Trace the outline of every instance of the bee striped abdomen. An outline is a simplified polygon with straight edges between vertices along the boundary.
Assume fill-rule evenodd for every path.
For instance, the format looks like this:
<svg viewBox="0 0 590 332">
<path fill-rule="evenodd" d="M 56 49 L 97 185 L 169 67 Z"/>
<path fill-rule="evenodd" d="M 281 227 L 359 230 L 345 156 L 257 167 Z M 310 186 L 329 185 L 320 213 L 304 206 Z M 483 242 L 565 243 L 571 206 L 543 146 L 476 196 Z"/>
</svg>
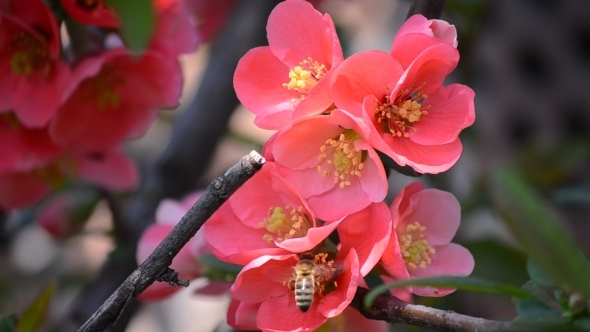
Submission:
<svg viewBox="0 0 590 332">
<path fill-rule="evenodd" d="M 314 277 L 311 271 L 305 271 L 305 273 L 301 273 L 296 279 L 295 284 L 295 297 L 296 305 L 302 312 L 306 312 L 310 307 L 313 301 L 314 293 Z"/>
</svg>

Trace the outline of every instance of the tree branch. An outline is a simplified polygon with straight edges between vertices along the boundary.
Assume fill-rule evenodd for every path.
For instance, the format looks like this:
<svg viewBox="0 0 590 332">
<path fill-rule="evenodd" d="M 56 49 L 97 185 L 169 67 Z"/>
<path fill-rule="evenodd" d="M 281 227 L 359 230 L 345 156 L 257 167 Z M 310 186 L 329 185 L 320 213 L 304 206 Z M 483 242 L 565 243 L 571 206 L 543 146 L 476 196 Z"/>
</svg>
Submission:
<svg viewBox="0 0 590 332">
<path fill-rule="evenodd" d="M 414 0 L 411 5 L 408 13 L 407 18 L 411 17 L 411 16 L 416 14 L 420 14 L 424 15 L 428 19 L 440 19 L 441 17 L 446 0 Z"/>
<path fill-rule="evenodd" d="M 411 304 L 389 295 L 379 295 L 369 308 L 364 307 L 364 299 L 369 290 L 359 287 L 350 306 L 359 311 L 366 319 L 381 320 L 391 323 L 401 323 L 442 331 L 534 331 L 530 327 L 513 325 L 511 322 L 489 320 L 458 314 L 451 311 L 446 311 L 423 306 Z"/>
<path fill-rule="evenodd" d="M 171 271 L 169 267 L 173 259 L 184 245 L 192 238 L 204 223 L 236 190 L 259 170 L 265 162 L 264 158 L 254 151 L 252 151 L 233 166 L 223 175 L 213 181 L 200 198 L 146 260 L 136 269 L 78 331 L 81 332 L 102 331 L 110 325 L 115 323 L 126 307 L 130 303 L 144 290 L 157 279 L 169 275 Z"/>
</svg>

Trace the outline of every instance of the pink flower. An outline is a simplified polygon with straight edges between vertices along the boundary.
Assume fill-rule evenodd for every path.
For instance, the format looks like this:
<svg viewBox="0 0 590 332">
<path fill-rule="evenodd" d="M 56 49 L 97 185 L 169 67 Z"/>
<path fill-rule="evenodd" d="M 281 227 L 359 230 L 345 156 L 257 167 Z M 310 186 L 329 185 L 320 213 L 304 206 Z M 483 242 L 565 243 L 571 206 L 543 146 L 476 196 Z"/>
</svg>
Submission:
<svg viewBox="0 0 590 332">
<path fill-rule="evenodd" d="M 205 224 L 203 228 L 207 240 L 211 247 L 211 252 L 221 260 L 236 264 L 245 265 L 255 258 L 265 255 L 281 255 L 305 252 L 311 250 L 326 239 L 329 234 L 338 226 L 339 221 L 323 224 L 319 224 L 305 201 L 299 195 L 291 185 L 278 175 L 275 164 L 271 162 L 267 162 L 262 169 L 234 193 L 230 198 Z"/>
<path fill-rule="evenodd" d="M 474 267 L 474 259 L 467 249 L 451 242 L 459 226 L 460 220 L 460 207 L 455 197 L 450 193 L 434 189 L 424 189 L 422 183 L 414 182 L 403 189 L 398 195 L 390 207 L 394 230 L 388 246 L 381 259 L 381 264 L 391 277 L 395 279 L 407 279 L 411 277 L 424 277 L 448 275 L 465 276 L 470 274 Z M 454 291 L 454 289 L 439 289 L 432 287 L 414 287 L 412 291 L 415 295 L 428 296 L 444 296 Z"/>
<path fill-rule="evenodd" d="M 105 4 L 103 0 L 82 1 L 76 0 L 59 0 L 69 16 L 84 24 L 93 25 L 108 28 L 117 28 L 119 25 L 119 20 L 114 10 Z"/>
<path fill-rule="evenodd" d="M 371 203 L 383 201 L 387 192 L 387 180 L 383 166 L 375 150 L 368 143 L 373 140 L 369 128 L 360 121 L 346 112 L 336 109 L 329 115 L 319 115 L 300 120 L 280 132 L 273 141 L 272 152 L 280 174 L 289 181 L 307 202 L 318 218 L 328 221 L 337 220 L 366 207 Z"/>
<path fill-rule="evenodd" d="M 226 22 L 237 2 L 236 0 L 185 0 L 185 5 L 190 12 L 195 16 L 195 20 L 199 22 L 198 29 L 200 39 L 205 42 L 213 39 Z"/>
<path fill-rule="evenodd" d="M 336 106 L 346 110 L 357 116 L 362 116 L 365 122 L 380 140 L 370 142 L 374 147 L 386 154 L 402 166 L 407 165 L 422 173 L 436 173 L 448 170 L 458 159 L 463 148 L 458 138 L 460 131 L 473 123 L 475 119 L 474 108 L 474 92 L 467 86 L 456 84 L 441 86 L 445 76 L 455 67 L 458 60 L 458 52 L 454 47 L 441 41 L 429 47 L 420 53 L 405 70 L 393 56 L 381 51 L 370 51 L 358 53 L 345 60 L 334 72 L 331 91 Z"/>
<path fill-rule="evenodd" d="M 138 264 L 144 262 L 147 258 L 187 212 L 203 193 L 197 192 L 186 197 L 181 202 L 170 199 L 162 200 L 156 211 L 156 222 L 148 227 L 144 232 L 138 242 L 136 257 Z M 179 273 L 179 278 L 184 280 L 197 278 L 203 272 L 203 268 L 198 264 L 198 257 L 207 251 L 207 247 L 203 232 L 198 232 L 180 251 L 174 258 L 170 267 Z M 159 300 L 168 296 L 181 289 L 161 282 L 156 282 L 151 285 L 139 295 L 138 299 L 143 300 Z"/>
<path fill-rule="evenodd" d="M 394 39 L 390 53 L 402 66 L 405 70 L 419 54 L 432 45 L 439 43 L 445 43 L 455 48 L 458 46 L 456 28 L 445 21 L 441 20 L 428 20 L 423 16 L 418 14 L 409 18 L 402 26 L 396 35 Z"/>
<path fill-rule="evenodd" d="M 303 312 L 296 306 L 294 292 L 290 289 L 294 282 L 294 268 L 298 262 L 298 255 L 264 256 L 255 259 L 243 268 L 230 290 L 233 299 L 245 303 L 245 305 L 230 308 L 230 314 L 235 316 L 234 312 L 240 315 L 237 319 L 228 319 L 229 323 L 236 322 L 241 327 L 251 324 L 251 317 L 257 304 L 260 303 L 256 316 L 256 327 L 264 331 L 313 331 L 323 324 L 329 318 L 339 315 L 350 303 L 355 293 L 360 277 L 359 267 L 356 252 L 352 249 L 346 257 L 337 256 L 335 262 L 339 267 L 340 274 L 333 278 L 331 276 L 315 279 L 316 285 L 311 305 L 307 311 Z M 330 293 L 326 290 L 330 288 L 334 288 Z M 242 319 L 249 314 L 250 318 Z M 320 259 L 321 255 L 317 255 L 316 259 Z"/>
<path fill-rule="evenodd" d="M 95 191 L 81 190 L 73 190 L 62 192 L 55 195 L 43 206 L 36 219 L 38 224 L 54 237 L 60 239 L 66 238 L 70 235 L 75 233 L 80 230 L 92 212 L 99 198 Z"/>
<path fill-rule="evenodd" d="M 61 44 L 59 30 L 56 20 L 51 11 L 41 0 L 24 0 L 22 1 L 13 1 L 10 6 L 10 10 L 0 12 L 0 113 L 13 111 L 21 123 L 28 127 L 41 127 L 45 126 L 65 97 L 65 92 L 70 79 L 70 72 L 68 66 L 60 60 L 61 52 Z"/>
<path fill-rule="evenodd" d="M 134 164 L 117 149 L 113 149 L 103 153 L 65 153 L 52 161 L 41 165 L 37 165 L 33 168 L 0 172 L 0 208 L 7 210 L 19 208 L 36 202 L 52 191 L 65 185 L 67 181 L 84 180 L 91 182 L 102 188 L 114 190 L 127 190 L 132 188 L 137 184 L 138 174 Z"/>
<path fill-rule="evenodd" d="M 234 78 L 234 86 L 238 97 L 244 106 L 256 115 L 255 123 L 261 128 L 270 129 L 280 129 L 296 119 L 329 111 L 334 107 L 329 91 L 329 86 L 332 70 L 343 60 L 343 55 L 333 22 L 328 14 L 322 15 L 313 8 L 311 4 L 301 0 L 288 0 L 277 5 L 270 15 L 267 27 L 269 46 L 252 49 L 238 63 Z"/>
<path fill-rule="evenodd" d="M 74 77 L 81 82 L 59 109 L 49 127 L 50 136 L 58 145 L 68 149 L 72 148 L 93 151 L 103 151 L 119 144 L 123 139 L 141 136 L 153 122 L 159 108 L 176 106 L 181 92 L 182 78 L 178 62 L 174 59 L 165 59 L 155 53 L 147 51 L 139 58 L 134 58 L 125 49 L 117 49 L 83 61 L 76 69 Z"/>
<path fill-rule="evenodd" d="M 187 6 L 184 1 L 178 0 L 155 0 L 154 4 L 156 16 L 156 21 L 151 42 L 148 46 L 149 50 L 159 52 L 168 57 L 175 58 L 182 54 L 193 52 L 196 50 L 199 41 L 199 37 L 196 30 L 196 27 L 192 25 L 189 14 L 187 12 Z"/>
<path fill-rule="evenodd" d="M 0 115 L 0 142 L 11 142 L 8 144 L 0 144 L 0 172 L 11 171 L 26 171 L 46 164 L 63 154 L 63 150 L 52 143 L 46 128 L 42 129 L 29 129 L 23 126 L 17 119 L 14 113 L 8 113 Z"/>
<path fill-rule="evenodd" d="M 318 328 L 318 331 L 328 331 L 351 332 L 363 331 L 380 332 L 385 332 L 389 331 L 389 326 L 386 322 L 368 319 L 363 316 L 356 310 L 350 307 L 346 307 L 340 315 L 330 318 Z M 251 304 L 236 300 L 232 300 L 228 310 L 227 320 L 229 325 L 239 330 L 257 330 L 256 317 L 261 303 Z"/>
</svg>

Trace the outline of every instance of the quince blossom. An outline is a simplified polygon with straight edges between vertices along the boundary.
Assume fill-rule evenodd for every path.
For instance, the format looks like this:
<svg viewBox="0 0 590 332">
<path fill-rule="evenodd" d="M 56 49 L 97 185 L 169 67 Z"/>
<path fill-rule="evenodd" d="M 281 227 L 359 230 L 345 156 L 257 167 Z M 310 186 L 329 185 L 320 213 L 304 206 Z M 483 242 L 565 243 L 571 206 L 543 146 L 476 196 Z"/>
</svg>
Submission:
<svg viewBox="0 0 590 332">
<path fill-rule="evenodd" d="M 381 265 L 393 279 L 407 279 L 413 277 L 425 277 L 447 275 L 468 276 L 474 269 L 474 258 L 467 249 L 451 242 L 459 226 L 460 220 L 460 206 L 455 197 L 450 193 L 434 189 L 425 189 L 421 183 L 415 182 L 403 188 L 389 208 L 393 219 L 393 232 L 387 248 L 381 258 Z M 415 295 L 440 297 L 451 293 L 455 289 L 440 289 L 433 287 L 415 287 L 411 290 Z"/>
<path fill-rule="evenodd" d="M 338 226 L 340 220 L 324 224 L 320 224 L 305 200 L 300 197 L 293 187 L 278 175 L 275 164 L 271 162 L 266 162 L 262 169 L 232 195 L 211 217 L 203 227 L 203 231 L 214 255 L 221 260 L 236 264 L 245 265 L 255 258 L 265 255 L 281 255 L 305 252 L 311 250 L 326 239 L 331 232 Z"/>
<path fill-rule="evenodd" d="M 360 52 L 346 59 L 336 70 L 333 76 L 331 92 L 337 107 L 348 110 L 353 114 L 361 117 L 381 141 L 371 143 L 375 148 L 386 154 L 402 166 L 408 165 L 421 173 L 436 173 L 448 170 L 458 159 L 463 148 L 458 136 L 461 130 L 471 125 L 475 121 L 474 106 L 474 92 L 469 87 L 459 84 L 453 84 L 446 87 L 441 85 L 445 77 L 455 66 L 458 60 L 458 51 L 449 44 L 440 42 L 431 46 L 419 54 L 405 70 L 393 56 L 381 51 Z"/>
<path fill-rule="evenodd" d="M 242 104 L 256 115 L 255 124 L 264 129 L 280 129 L 297 119 L 333 110 L 333 103 L 329 91 L 330 78 L 333 70 L 343 59 L 342 51 L 333 22 L 327 13 L 323 16 L 306 1 L 298 0 L 287 0 L 276 6 L 269 16 L 267 28 L 269 46 L 254 48 L 241 58 L 235 71 L 234 84 L 237 95 Z"/>
<path fill-rule="evenodd" d="M 295 294 L 289 289 L 288 282 L 289 278 L 293 278 L 294 268 L 298 261 L 298 255 L 261 256 L 253 260 L 242 269 L 230 290 L 233 299 L 244 303 L 245 307 L 240 308 L 234 304 L 233 308 L 241 310 L 234 311 L 231 307 L 228 314 L 233 316 L 237 313 L 250 315 L 250 323 L 252 314 L 256 311 L 256 327 L 264 331 L 314 331 L 330 318 L 341 314 L 352 300 L 361 277 L 357 255 L 354 250 L 350 250 L 344 258 L 341 252 L 334 262 L 339 265 L 340 273 L 335 278 L 319 282 L 319 289 L 315 292 L 313 301 L 310 308 L 305 312 L 300 311 L 295 304 Z M 228 318 L 229 323 L 236 322 L 236 319 Z"/>
<path fill-rule="evenodd" d="M 307 202 L 318 218 L 328 221 L 338 220 L 350 214 L 360 211 L 371 203 L 382 201 L 386 196 L 388 184 L 382 162 L 369 142 L 375 139 L 366 125 L 346 112 L 336 109 L 329 115 L 317 115 L 299 121 L 279 132 L 272 142 L 272 154 L 280 174 L 291 183 Z"/>
<path fill-rule="evenodd" d="M 162 58 L 159 53 L 147 51 L 138 59 L 132 57 L 125 49 L 116 49 L 82 61 L 75 70 L 74 77 L 81 82 L 57 111 L 49 126 L 49 132 L 55 144 L 68 149 L 79 149 L 89 151 L 103 151 L 119 144 L 123 139 L 137 137 L 145 133 L 153 121 L 160 107 L 173 107 L 177 105 L 181 90 L 182 78 L 180 67 L 177 61 Z"/>
<path fill-rule="evenodd" d="M 51 118 L 58 107 L 67 95 L 66 91 L 70 82 L 70 69 L 61 59 L 61 44 L 58 24 L 50 9 L 42 0 L 22 0 L 12 2 L 3 6 L 0 11 L 0 113 L 14 112 L 19 121 L 25 126 L 39 128 L 45 126 Z"/>
</svg>

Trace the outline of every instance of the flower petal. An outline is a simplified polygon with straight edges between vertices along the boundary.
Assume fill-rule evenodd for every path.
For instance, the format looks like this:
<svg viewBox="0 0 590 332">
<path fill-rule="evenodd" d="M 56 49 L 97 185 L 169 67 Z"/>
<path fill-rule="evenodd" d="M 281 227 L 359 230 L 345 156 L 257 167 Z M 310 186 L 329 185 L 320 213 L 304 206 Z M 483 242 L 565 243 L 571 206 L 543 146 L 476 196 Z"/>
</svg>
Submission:
<svg viewBox="0 0 590 332">
<path fill-rule="evenodd" d="M 232 299 L 229 306 L 227 316 L 227 323 L 235 329 L 242 330 L 257 330 L 256 320 L 258 313 L 260 303 L 251 304 L 236 300 Z"/>
</svg>

